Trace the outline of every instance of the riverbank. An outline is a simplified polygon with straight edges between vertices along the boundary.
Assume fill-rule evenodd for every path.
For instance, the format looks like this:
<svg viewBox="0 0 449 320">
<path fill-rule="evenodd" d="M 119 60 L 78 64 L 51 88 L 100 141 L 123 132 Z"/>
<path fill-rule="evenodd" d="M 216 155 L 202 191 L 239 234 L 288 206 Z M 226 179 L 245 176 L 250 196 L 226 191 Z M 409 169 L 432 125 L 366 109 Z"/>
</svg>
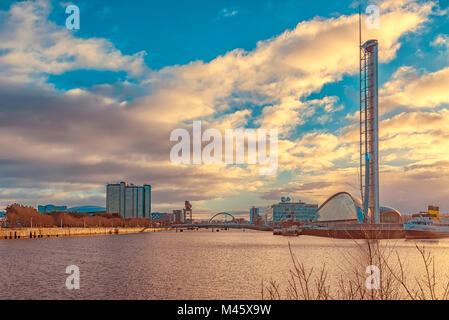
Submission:
<svg viewBox="0 0 449 320">
<path fill-rule="evenodd" d="M 156 232 L 170 230 L 166 228 L 127 228 L 96 227 L 92 228 L 10 228 L 0 229 L 0 240 L 21 239 L 29 239 L 42 238 L 59 237 L 78 236 L 101 235 L 124 234 L 130 234 L 146 232 Z"/>
</svg>

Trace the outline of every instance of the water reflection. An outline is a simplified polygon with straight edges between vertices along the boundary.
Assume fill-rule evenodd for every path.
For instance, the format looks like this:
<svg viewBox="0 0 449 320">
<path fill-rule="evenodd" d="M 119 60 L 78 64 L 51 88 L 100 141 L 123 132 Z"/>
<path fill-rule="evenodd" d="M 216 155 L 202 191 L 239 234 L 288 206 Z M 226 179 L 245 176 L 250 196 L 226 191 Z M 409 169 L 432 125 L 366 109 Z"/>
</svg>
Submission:
<svg viewBox="0 0 449 320">
<path fill-rule="evenodd" d="M 260 299 L 262 280 L 274 279 L 285 285 L 292 265 L 288 247 L 290 241 L 294 253 L 305 265 L 319 267 L 324 263 L 337 275 L 341 274 L 357 257 L 361 244 L 351 240 L 320 238 L 307 236 L 289 237 L 274 236 L 268 232 L 232 230 L 216 232 L 202 230 L 198 231 L 147 233 L 141 234 L 0 241 L 1 262 L 0 267 L 0 299 Z M 416 243 L 430 247 L 440 263 L 449 262 L 449 240 L 418 242 L 414 241 L 396 240 L 384 244 L 397 250 L 406 261 L 413 272 L 419 275 L 421 271 L 417 263 L 413 263 L 419 257 L 415 247 Z M 80 266 L 80 290 L 68 290 L 65 286 L 66 277 L 65 270 L 68 265 Z"/>
</svg>

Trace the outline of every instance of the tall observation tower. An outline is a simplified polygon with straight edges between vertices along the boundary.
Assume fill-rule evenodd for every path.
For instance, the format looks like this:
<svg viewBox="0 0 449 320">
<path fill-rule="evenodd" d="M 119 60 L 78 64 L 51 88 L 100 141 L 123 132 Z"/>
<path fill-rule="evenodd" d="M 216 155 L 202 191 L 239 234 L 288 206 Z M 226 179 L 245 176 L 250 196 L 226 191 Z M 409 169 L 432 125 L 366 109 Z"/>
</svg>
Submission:
<svg viewBox="0 0 449 320">
<path fill-rule="evenodd" d="M 369 40 L 360 46 L 360 178 L 362 199 L 364 207 L 365 222 L 374 223 L 379 223 L 380 214 L 379 201 L 379 167 L 378 112 L 378 40 Z"/>
</svg>

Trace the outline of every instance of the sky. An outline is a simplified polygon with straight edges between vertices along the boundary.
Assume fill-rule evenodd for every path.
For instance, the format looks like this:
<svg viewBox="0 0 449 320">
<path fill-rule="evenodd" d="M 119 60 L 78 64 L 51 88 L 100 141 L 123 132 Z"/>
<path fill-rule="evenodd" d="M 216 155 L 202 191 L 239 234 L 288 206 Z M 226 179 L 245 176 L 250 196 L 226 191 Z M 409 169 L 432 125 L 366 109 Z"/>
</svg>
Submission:
<svg viewBox="0 0 449 320">
<path fill-rule="evenodd" d="M 226 211 L 241 216 L 248 215 L 250 206 L 265 208 L 285 196 L 319 205 L 336 192 L 347 191 L 360 198 L 359 178 L 358 3 L 354 1 L 259 0 L 255 1 L 108 1 L 102 0 L 69 2 L 48 0 L 20 1 L 0 0 L 0 210 L 13 202 L 34 206 L 40 204 L 105 206 L 105 184 L 123 181 L 152 185 L 152 211 L 167 212 L 181 208 L 186 199 L 192 202 L 195 214 L 205 217 L 217 212 Z M 443 213 L 449 210 L 449 1 L 386 0 L 361 2 L 362 12 L 371 3 L 380 7 L 379 28 L 369 28 L 362 22 L 363 40 L 379 40 L 380 186 L 380 203 L 406 213 L 422 212 L 430 204 L 439 205 Z M 260 165 L 177 164 L 170 161 L 170 134 L 177 128 L 192 130 L 192 121 L 201 121 L 204 129 L 211 128 L 221 131 L 242 128 L 278 130 L 278 171 L 272 175 L 259 175 Z M 72 4 L 80 8 L 80 29 L 66 29 L 66 7 Z"/>
</svg>

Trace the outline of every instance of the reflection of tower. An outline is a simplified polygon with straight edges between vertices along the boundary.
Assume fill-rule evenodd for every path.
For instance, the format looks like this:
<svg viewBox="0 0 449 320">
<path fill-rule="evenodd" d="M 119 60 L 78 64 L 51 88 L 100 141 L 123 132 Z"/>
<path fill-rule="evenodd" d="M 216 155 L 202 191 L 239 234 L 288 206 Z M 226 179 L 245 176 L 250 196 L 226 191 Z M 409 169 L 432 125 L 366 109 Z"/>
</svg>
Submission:
<svg viewBox="0 0 449 320">
<path fill-rule="evenodd" d="M 187 222 L 187 213 L 191 214 L 190 215 L 189 219 L 189 223 L 193 224 L 192 215 L 192 206 L 190 202 L 189 201 L 185 201 L 185 208 L 183 210 L 184 217 L 184 221 Z"/>
<path fill-rule="evenodd" d="M 360 47 L 361 52 L 360 75 L 360 156 L 361 161 L 360 176 L 362 198 L 364 205 L 365 219 L 369 219 L 370 223 L 379 223 L 379 158 L 378 125 L 378 40 L 369 40 Z M 365 166 L 362 165 L 365 160 Z"/>
</svg>

